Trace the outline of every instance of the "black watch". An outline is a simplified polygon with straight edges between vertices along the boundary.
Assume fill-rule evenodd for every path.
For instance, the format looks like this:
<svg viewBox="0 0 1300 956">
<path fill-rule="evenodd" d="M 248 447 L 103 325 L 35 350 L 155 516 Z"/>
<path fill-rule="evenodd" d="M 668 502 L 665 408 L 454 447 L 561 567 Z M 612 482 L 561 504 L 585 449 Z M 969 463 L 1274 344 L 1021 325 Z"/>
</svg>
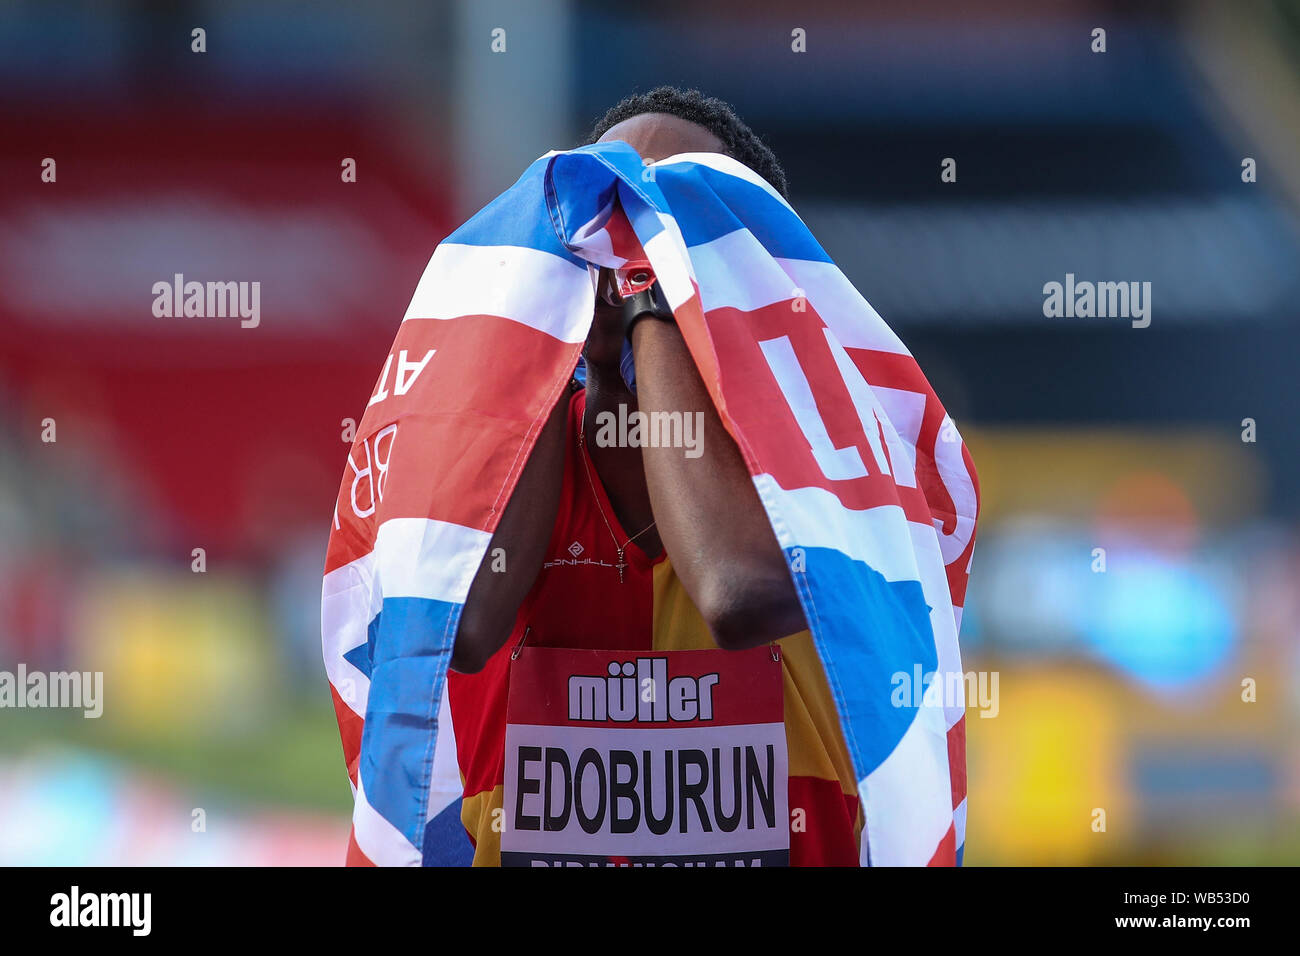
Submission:
<svg viewBox="0 0 1300 956">
<path fill-rule="evenodd" d="M 675 322 L 675 317 L 658 281 L 654 279 L 649 286 L 624 298 L 622 302 L 622 321 L 625 337 L 630 344 L 634 325 L 639 321 L 646 318 L 652 318 L 662 321 Z"/>
<path fill-rule="evenodd" d="M 630 343 L 633 326 L 640 320 L 647 317 L 669 322 L 675 322 L 675 317 L 658 281 L 648 262 L 642 261 L 629 262 L 613 276 L 612 281 L 606 292 L 606 301 L 621 308 L 623 332 Z"/>
</svg>

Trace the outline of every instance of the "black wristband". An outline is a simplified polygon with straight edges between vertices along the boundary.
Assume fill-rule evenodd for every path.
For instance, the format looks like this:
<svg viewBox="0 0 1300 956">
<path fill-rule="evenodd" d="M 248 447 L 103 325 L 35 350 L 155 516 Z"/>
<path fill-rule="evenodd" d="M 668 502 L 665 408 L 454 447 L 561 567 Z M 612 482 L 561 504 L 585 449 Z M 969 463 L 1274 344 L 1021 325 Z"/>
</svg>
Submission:
<svg viewBox="0 0 1300 956">
<path fill-rule="evenodd" d="M 675 322 L 675 318 L 657 279 L 646 288 L 625 297 L 622 301 L 622 322 L 626 340 L 630 343 L 634 325 L 643 318 L 651 318 L 668 322 Z"/>
</svg>

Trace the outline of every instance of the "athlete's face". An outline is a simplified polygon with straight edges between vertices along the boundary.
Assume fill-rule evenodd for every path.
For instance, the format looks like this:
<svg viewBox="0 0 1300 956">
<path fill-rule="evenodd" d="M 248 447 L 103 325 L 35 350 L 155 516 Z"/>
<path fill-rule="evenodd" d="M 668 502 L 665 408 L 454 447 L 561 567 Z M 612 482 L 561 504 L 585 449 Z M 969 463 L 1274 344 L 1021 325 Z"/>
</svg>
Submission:
<svg viewBox="0 0 1300 956">
<path fill-rule="evenodd" d="M 724 152 L 725 146 L 717 136 L 702 126 L 669 114 L 647 113 L 630 118 L 613 126 L 600 138 L 599 142 L 622 140 L 634 148 L 644 160 L 654 162 L 680 153 L 693 152 Z M 588 364 L 617 367 L 622 349 L 622 335 L 620 309 L 606 305 L 598 298 L 592 327 L 584 353 Z M 607 276 L 603 270 L 600 279 L 602 289 Z"/>
</svg>

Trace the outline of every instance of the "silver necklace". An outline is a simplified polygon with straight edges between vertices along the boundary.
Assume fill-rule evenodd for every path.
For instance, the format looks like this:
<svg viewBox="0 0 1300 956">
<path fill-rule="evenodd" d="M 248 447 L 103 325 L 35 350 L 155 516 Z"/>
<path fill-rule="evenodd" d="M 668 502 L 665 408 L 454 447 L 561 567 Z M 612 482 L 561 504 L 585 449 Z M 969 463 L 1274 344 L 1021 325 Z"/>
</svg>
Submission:
<svg viewBox="0 0 1300 956">
<path fill-rule="evenodd" d="M 585 416 L 586 410 L 585 403 L 578 438 L 578 442 L 585 472 L 598 511 L 616 548 L 617 558 L 616 566 L 619 576 L 620 584 L 625 582 L 624 576 L 627 565 L 625 559 L 625 551 L 628 545 L 655 526 L 656 521 L 652 520 L 650 524 L 635 534 L 631 536 L 620 546 L 610 523 L 601 504 L 591 473 L 587 455 L 585 451 Z"/>
</svg>

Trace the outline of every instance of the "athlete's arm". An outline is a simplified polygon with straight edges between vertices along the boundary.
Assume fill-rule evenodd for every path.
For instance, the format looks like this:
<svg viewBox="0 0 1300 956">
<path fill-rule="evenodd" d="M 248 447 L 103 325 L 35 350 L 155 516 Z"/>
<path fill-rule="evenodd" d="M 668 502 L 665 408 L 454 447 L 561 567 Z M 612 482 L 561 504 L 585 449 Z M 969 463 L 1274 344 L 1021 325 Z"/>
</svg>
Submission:
<svg viewBox="0 0 1300 956">
<path fill-rule="evenodd" d="M 688 458 L 682 448 L 642 447 L 649 494 L 660 537 L 681 582 L 707 622 L 719 646 L 734 650 L 758 645 L 798 632 L 807 626 L 786 562 L 736 443 L 725 430 L 678 328 L 674 324 L 645 318 L 632 328 L 638 403 L 642 413 L 679 412 L 685 416 L 703 412 L 702 455 Z"/>
<path fill-rule="evenodd" d="M 570 396 L 566 389 L 548 418 L 499 523 L 470 588 L 462 614 L 450 663 L 451 669 L 463 673 L 478 672 L 508 639 L 521 603 L 532 586 L 541 567 L 557 513 L 564 465 L 565 422 Z M 493 554 L 496 548 L 504 549 L 505 570 L 493 570 Z"/>
</svg>

